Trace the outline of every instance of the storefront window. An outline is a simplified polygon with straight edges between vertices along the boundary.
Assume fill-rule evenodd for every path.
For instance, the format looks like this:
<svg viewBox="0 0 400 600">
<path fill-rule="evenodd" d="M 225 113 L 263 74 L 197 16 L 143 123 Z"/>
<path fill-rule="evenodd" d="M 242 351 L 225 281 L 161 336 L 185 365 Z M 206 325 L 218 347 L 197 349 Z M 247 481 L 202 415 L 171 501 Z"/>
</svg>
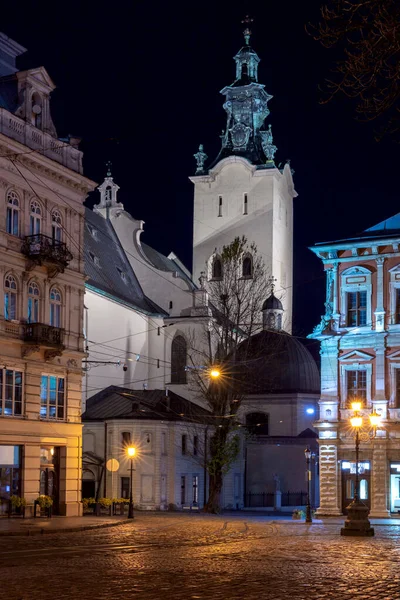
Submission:
<svg viewBox="0 0 400 600">
<path fill-rule="evenodd" d="M 21 446 L 6 446 L 0 445 L 0 514 L 5 514 L 8 510 L 8 504 L 9 498 L 13 495 L 21 495 Z"/>
</svg>

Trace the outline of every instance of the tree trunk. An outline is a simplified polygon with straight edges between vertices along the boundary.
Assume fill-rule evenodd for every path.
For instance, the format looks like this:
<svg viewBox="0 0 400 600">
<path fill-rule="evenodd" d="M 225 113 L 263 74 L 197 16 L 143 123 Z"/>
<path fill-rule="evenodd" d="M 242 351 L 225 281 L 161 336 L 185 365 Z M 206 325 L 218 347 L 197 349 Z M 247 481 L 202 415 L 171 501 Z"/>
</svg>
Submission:
<svg viewBox="0 0 400 600">
<path fill-rule="evenodd" d="M 220 501 L 223 479 L 222 469 L 218 469 L 213 475 L 210 475 L 209 482 L 209 494 L 207 502 L 204 507 L 204 511 L 208 513 L 219 514 L 221 509 L 220 505 Z"/>
</svg>

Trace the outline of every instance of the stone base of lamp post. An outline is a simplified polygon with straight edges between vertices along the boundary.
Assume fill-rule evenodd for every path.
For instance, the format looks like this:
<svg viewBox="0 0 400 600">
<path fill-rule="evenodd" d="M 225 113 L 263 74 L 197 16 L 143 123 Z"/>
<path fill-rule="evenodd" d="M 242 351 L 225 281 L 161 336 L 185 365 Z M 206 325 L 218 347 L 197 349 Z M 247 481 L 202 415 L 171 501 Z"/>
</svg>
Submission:
<svg viewBox="0 0 400 600">
<path fill-rule="evenodd" d="M 346 536 L 358 536 L 369 537 L 374 536 L 374 528 L 371 527 L 368 517 L 369 513 L 369 508 L 360 500 L 354 500 L 347 508 L 347 518 L 341 531 L 341 535 Z"/>
</svg>

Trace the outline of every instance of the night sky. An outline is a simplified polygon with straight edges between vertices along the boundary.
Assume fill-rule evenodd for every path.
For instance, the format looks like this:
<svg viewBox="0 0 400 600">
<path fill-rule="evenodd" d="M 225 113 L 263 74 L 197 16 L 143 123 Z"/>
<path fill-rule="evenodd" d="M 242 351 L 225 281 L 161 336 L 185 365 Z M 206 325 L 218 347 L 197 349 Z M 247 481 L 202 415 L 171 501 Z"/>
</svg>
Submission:
<svg viewBox="0 0 400 600">
<path fill-rule="evenodd" d="M 105 174 L 105 161 L 112 160 L 114 179 L 120 186 L 119 198 L 132 215 L 146 222 L 143 240 L 165 253 L 173 250 L 190 268 L 191 260 L 193 190 L 188 177 L 196 170 L 193 155 L 201 141 L 210 159 L 214 159 L 220 147 L 219 134 L 225 126 L 225 116 L 219 91 L 234 80 L 234 55 L 243 43 L 241 19 L 249 12 L 254 18 L 251 44 L 260 56 L 259 80 L 273 96 L 267 123 L 272 123 L 275 143 L 278 147 L 276 164 L 290 158 L 298 197 L 295 201 L 295 227 L 294 330 L 297 335 L 307 335 L 319 321 L 324 301 L 324 279 L 321 262 L 306 248 L 315 242 L 341 238 L 353 235 L 399 211 L 397 198 L 398 146 L 390 139 L 375 143 L 373 123 L 361 124 L 355 120 L 354 106 L 343 96 L 326 105 L 319 104 L 322 95 L 317 86 L 323 82 L 338 55 L 338 50 L 326 50 L 305 33 L 305 24 L 319 18 L 320 0 L 273 2 L 152 2 L 116 0 L 103 5 L 98 2 L 21 2 L 2 7 L 2 31 L 30 50 L 18 62 L 20 69 L 44 65 L 57 86 L 52 98 L 52 113 L 60 137 L 70 133 L 83 137 L 85 175 L 101 183 Z M 99 195 L 96 191 L 87 204 L 92 205 Z"/>
</svg>

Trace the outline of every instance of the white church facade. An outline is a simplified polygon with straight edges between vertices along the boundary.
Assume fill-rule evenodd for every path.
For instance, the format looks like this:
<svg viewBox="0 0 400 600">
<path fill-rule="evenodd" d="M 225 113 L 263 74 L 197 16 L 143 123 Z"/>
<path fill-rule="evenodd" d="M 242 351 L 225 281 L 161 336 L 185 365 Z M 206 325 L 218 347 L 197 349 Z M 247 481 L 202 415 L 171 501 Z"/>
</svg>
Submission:
<svg viewBox="0 0 400 600">
<path fill-rule="evenodd" d="M 220 154 L 208 168 L 203 147 L 195 154 L 197 169 L 191 180 L 194 184 L 193 276 L 172 252 L 167 258 L 142 241 L 144 222 L 129 215 L 117 198 L 118 188 L 109 171 L 99 190 L 101 202 L 86 212 L 85 246 L 86 280 L 85 305 L 85 330 L 87 357 L 83 384 L 84 464 L 83 489 L 97 494 L 117 497 L 126 493 L 128 465 L 122 452 L 127 439 L 139 447 L 141 459 L 137 459 L 134 479 L 135 503 L 142 508 L 183 507 L 194 502 L 201 507 L 207 492 L 204 488 L 206 480 L 201 459 L 210 433 L 206 419 L 194 416 L 207 409 L 190 384 L 190 368 L 187 357 L 192 336 L 200 336 L 212 315 L 204 282 L 218 276 L 220 250 L 237 237 L 245 236 L 250 244 L 255 244 L 265 263 L 267 275 L 275 280 L 275 294 L 264 307 L 264 332 L 260 313 L 260 335 L 282 340 L 282 359 L 285 365 L 273 388 L 250 389 L 240 414 L 241 425 L 253 434 L 251 447 L 241 435 L 239 456 L 223 480 L 222 507 L 243 508 L 249 493 L 264 493 L 275 489 L 277 477 L 285 491 L 300 491 L 303 478 L 297 480 L 294 472 L 304 473 L 304 446 L 316 442 L 312 426 L 317 410 L 319 379 L 316 364 L 306 348 L 290 335 L 292 324 L 293 200 L 296 196 L 290 167 L 276 168 L 271 127 L 265 127 L 270 97 L 258 80 L 258 56 L 249 45 L 249 33 L 245 30 L 245 45 L 235 57 L 237 79 L 223 90 L 227 122 Z M 243 275 L 251 276 L 251 257 L 243 257 Z M 107 470 L 106 465 L 114 457 L 120 465 L 117 472 Z M 181 405 L 182 411 L 171 410 L 171 405 Z M 267 356 L 262 368 L 269 369 Z M 291 476 L 287 470 L 289 462 L 293 468 Z"/>
</svg>

